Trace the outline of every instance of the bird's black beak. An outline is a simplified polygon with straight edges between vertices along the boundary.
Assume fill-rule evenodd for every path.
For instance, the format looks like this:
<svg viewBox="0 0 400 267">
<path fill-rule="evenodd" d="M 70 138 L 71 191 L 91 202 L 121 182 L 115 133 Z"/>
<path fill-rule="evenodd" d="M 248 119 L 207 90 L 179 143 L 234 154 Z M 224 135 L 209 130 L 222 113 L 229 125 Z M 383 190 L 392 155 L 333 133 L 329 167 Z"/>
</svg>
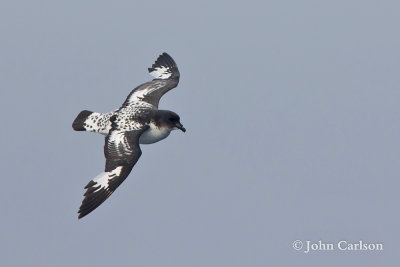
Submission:
<svg viewBox="0 0 400 267">
<path fill-rule="evenodd" d="M 186 130 L 180 122 L 177 122 L 175 125 L 177 128 L 184 132 L 186 132 Z"/>
</svg>

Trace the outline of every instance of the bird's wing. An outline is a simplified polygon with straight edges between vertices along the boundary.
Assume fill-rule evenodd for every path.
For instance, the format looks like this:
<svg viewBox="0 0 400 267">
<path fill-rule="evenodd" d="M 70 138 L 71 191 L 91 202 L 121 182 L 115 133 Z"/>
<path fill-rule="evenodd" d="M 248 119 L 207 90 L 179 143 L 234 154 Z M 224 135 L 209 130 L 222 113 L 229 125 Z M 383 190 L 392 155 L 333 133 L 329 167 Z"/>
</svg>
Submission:
<svg viewBox="0 0 400 267">
<path fill-rule="evenodd" d="M 157 59 L 150 69 L 148 68 L 149 73 L 156 78 L 151 81 L 143 84 L 137 87 L 129 94 L 122 107 L 125 107 L 133 104 L 138 101 L 146 102 L 158 108 L 159 100 L 164 94 L 178 85 L 179 81 L 180 74 L 177 66 L 174 60 L 166 53 L 162 53 Z"/>
<path fill-rule="evenodd" d="M 85 188 L 86 190 L 82 203 L 79 210 L 79 214 L 78 218 L 82 218 L 91 212 L 103 203 L 127 177 L 142 154 L 139 144 L 139 137 L 144 131 L 148 129 L 148 125 L 140 129 L 131 131 L 123 131 L 112 128 L 106 138 L 105 141 L 104 151 L 106 159 L 105 171 L 97 176 L 88 183 Z"/>
</svg>

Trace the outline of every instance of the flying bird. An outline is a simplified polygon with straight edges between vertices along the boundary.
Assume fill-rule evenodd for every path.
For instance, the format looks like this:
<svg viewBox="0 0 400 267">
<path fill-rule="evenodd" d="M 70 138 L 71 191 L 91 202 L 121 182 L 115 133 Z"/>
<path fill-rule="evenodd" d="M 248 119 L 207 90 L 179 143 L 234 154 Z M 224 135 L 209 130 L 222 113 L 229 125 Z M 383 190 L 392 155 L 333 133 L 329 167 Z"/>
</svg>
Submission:
<svg viewBox="0 0 400 267">
<path fill-rule="evenodd" d="M 158 107 L 160 99 L 164 94 L 178 85 L 180 76 L 178 68 L 174 60 L 167 53 L 163 53 L 157 59 L 153 65 L 148 70 L 154 79 L 139 86 L 132 90 L 120 108 L 114 111 L 105 114 L 85 110 L 81 111 L 73 122 L 72 126 L 75 131 L 87 131 L 99 133 L 105 135 L 104 155 L 106 159 L 105 170 L 90 181 L 85 187 L 86 191 L 82 203 L 78 212 L 79 219 L 85 216 L 94 210 L 106 200 L 127 177 L 142 154 L 139 144 L 152 144 L 168 137 L 171 131 L 178 129 L 184 132 L 186 131 L 180 121 L 180 117 L 174 112 L 167 110 L 159 110 Z"/>
</svg>

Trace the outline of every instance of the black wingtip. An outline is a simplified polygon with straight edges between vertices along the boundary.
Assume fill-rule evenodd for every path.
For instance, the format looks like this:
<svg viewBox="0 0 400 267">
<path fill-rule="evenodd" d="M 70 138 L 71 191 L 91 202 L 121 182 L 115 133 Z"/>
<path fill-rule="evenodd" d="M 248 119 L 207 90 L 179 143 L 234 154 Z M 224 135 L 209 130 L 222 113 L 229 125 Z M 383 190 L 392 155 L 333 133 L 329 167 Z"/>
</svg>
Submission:
<svg viewBox="0 0 400 267">
<path fill-rule="evenodd" d="M 154 70 L 154 68 L 162 66 L 175 67 L 177 66 L 175 62 L 171 56 L 168 53 L 164 52 L 162 54 L 158 56 L 157 60 L 155 62 L 149 70 Z"/>
<path fill-rule="evenodd" d="M 172 77 L 179 77 L 179 71 L 177 65 L 174 60 L 168 53 L 164 52 L 160 55 L 159 55 L 157 59 L 150 69 L 149 67 L 148 69 L 149 73 L 156 71 L 156 69 L 164 67 L 168 68 L 168 70 L 172 73 Z"/>
<path fill-rule="evenodd" d="M 85 196 L 84 200 L 83 200 L 78 212 L 78 219 L 80 219 L 84 217 L 93 211 L 101 205 L 113 192 L 114 191 L 110 191 L 103 188 L 97 191 L 98 187 L 93 190 L 91 189 L 93 188 L 88 188 L 86 193 L 83 195 Z"/>
</svg>

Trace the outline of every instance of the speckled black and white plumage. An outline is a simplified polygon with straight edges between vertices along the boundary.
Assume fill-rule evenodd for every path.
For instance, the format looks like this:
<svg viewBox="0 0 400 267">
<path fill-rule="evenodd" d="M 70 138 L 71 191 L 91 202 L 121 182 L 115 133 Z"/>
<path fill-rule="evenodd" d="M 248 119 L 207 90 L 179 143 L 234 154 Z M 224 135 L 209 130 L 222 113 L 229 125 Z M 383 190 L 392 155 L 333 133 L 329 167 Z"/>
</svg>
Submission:
<svg viewBox="0 0 400 267">
<path fill-rule="evenodd" d="M 78 114 L 72 125 L 73 129 L 77 131 L 88 131 L 100 133 L 106 136 L 105 140 L 104 151 L 106 160 L 105 171 L 100 174 L 90 181 L 85 188 L 86 192 L 80 208 L 78 218 L 84 217 L 104 202 L 127 177 L 142 154 L 139 144 L 149 144 L 157 142 L 167 137 L 172 130 L 179 129 L 185 132 L 186 130 L 180 122 L 179 116 L 175 113 L 171 111 L 158 109 L 159 100 L 164 94 L 178 85 L 180 76 L 179 71 L 175 62 L 167 53 L 163 53 L 149 69 L 149 73 L 156 78 L 151 81 L 147 82 L 133 89 L 121 107 L 117 110 L 103 114 L 85 110 Z"/>
</svg>

